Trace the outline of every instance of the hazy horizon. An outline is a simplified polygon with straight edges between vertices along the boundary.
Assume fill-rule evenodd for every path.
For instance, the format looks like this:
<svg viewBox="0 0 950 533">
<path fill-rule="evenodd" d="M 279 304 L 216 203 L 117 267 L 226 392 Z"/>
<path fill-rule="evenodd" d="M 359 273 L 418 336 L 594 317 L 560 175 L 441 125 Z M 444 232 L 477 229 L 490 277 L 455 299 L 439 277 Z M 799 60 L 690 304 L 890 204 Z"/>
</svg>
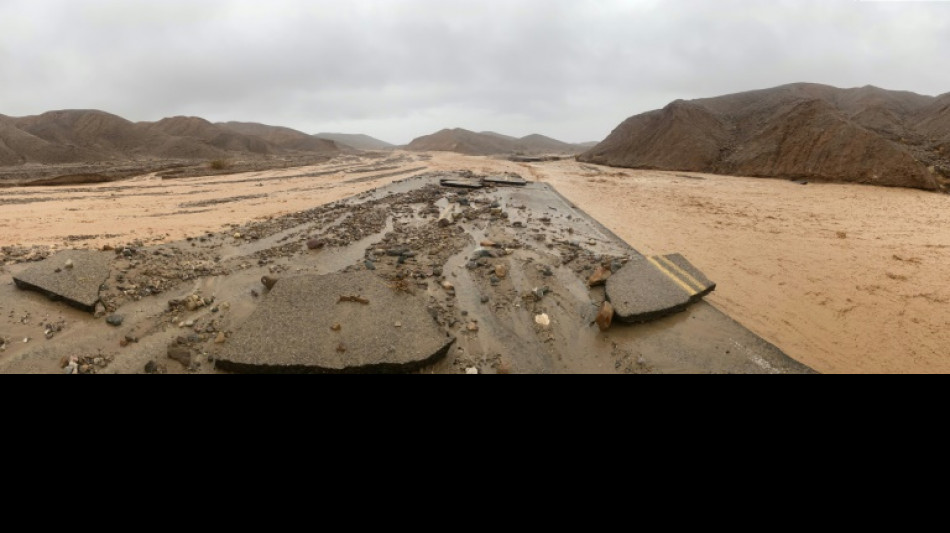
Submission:
<svg viewBox="0 0 950 533">
<path fill-rule="evenodd" d="M 346 3 L 294 0 L 260 3 L 246 0 L 168 1 L 159 3 L 142 0 L 6 0 L 0 7 L 0 115 L 23 116 L 59 109 L 100 109 L 134 121 L 153 121 L 172 116 L 196 116 L 212 121 L 243 121 L 285 126 L 312 134 L 323 132 L 362 133 L 398 145 L 445 128 L 491 131 L 519 137 L 537 132 L 567 142 L 601 141 L 621 120 L 679 99 L 691 99 L 802 82 L 820 83 L 845 88 L 869 85 L 936 96 L 950 91 L 945 72 L 945 58 L 950 56 L 950 2 L 758 1 L 489 0 L 481 2 L 409 0 L 356 0 Z"/>
</svg>

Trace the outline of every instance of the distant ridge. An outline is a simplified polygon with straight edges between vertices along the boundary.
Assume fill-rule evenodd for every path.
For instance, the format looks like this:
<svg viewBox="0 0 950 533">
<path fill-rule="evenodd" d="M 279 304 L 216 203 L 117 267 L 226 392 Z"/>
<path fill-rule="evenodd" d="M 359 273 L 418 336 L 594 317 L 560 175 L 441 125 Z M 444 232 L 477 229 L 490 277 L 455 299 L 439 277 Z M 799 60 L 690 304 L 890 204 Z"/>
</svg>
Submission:
<svg viewBox="0 0 950 533">
<path fill-rule="evenodd" d="M 661 109 L 631 117 L 618 126 L 604 141 L 578 157 L 580 161 L 623 167 L 705 172 L 754 176 L 853 182 L 934 190 L 946 188 L 950 181 L 950 96 L 932 97 L 901 91 L 890 91 L 871 86 L 852 89 L 843 89 L 817 84 L 799 83 L 774 88 L 690 101 L 678 100 Z"/>
<path fill-rule="evenodd" d="M 40 115 L 16 118 L 0 115 L 0 166 L 16 166 L 28 164 L 62 164 L 157 160 L 185 160 L 252 159 L 278 155 L 333 155 L 342 151 L 333 141 L 320 139 L 286 128 L 244 123 L 213 124 L 198 117 L 173 117 L 154 122 L 134 123 L 112 114 L 96 110 L 62 110 L 48 112 Z"/>
<path fill-rule="evenodd" d="M 478 133 L 463 129 L 458 128 L 442 130 L 434 134 L 417 138 L 405 148 L 416 151 L 448 151 L 471 155 L 550 154 L 576 154 L 583 151 L 584 147 L 563 142 L 537 134 L 527 136 L 520 139 L 492 132 L 486 132 Z"/>
<path fill-rule="evenodd" d="M 376 150 L 380 151 L 396 149 L 395 145 L 386 142 L 364 134 L 323 133 L 317 133 L 315 137 L 329 140 L 360 150 Z"/>
</svg>

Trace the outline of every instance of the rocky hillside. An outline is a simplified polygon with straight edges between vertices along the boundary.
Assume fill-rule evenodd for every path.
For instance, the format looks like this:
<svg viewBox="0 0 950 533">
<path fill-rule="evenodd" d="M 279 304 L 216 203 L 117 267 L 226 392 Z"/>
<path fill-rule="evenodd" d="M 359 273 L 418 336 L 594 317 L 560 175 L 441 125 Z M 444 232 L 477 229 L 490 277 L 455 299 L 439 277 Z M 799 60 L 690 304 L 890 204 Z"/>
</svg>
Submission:
<svg viewBox="0 0 950 533">
<path fill-rule="evenodd" d="M 794 84 L 775 88 L 691 101 L 676 101 L 663 108 L 626 119 L 606 140 L 579 156 L 580 161 L 623 167 L 689 171 L 769 177 L 841 181 L 918 188 L 932 190 L 945 187 L 950 179 L 950 96 L 932 97 L 871 87 L 844 89 L 814 84 Z"/>
<path fill-rule="evenodd" d="M 340 153 L 340 148 L 332 141 L 321 139 L 293 130 L 257 124 L 228 123 L 216 125 L 199 118 L 189 117 L 175 117 L 152 123 L 148 122 L 134 123 L 117 116 L 97 110 L 65 110 L 45 113 L 41 115 L 17 118 L 0 115 L 0 166 L 18 166 L 28 164 L 57 165 L 125 161 L 173 160 L 253 159 L 271 155 L 330 155 Z"/>
<path fill-rule="evenodd" d="M 583 147 L 566 143 L 540 135 L 530 135 L 520 139 L 492 132 L 486 132 L 478 133 L 463 129 L 446 129 L 428 136 L 420 137 L 412 141 L 406 148 L 415 151 L 448 151 L 471 155 L 547 154 L 575 154 L 583 151 Z"/>
</svg>

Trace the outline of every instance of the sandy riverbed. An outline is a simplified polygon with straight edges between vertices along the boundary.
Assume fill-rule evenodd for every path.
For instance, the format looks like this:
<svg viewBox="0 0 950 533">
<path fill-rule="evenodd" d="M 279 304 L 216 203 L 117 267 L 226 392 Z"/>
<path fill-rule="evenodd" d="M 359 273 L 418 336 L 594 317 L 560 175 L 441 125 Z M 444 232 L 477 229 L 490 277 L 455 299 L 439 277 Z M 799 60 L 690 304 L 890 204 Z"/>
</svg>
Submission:
<svg viewBox="0 0 950 533">
<path fill-rule="evenodd" d="M 623 170 L 579 164 L 573 161 L 522 164 L 443 153 L 428 160 L 415 154 L 394 154 L 390 161 L 350 159 L 307 168 L 171 181 L 149 178 L 94 186 L 0 190 L 0 244 L 92 246 L 138 239 L 161 243 L 220 229 L 225 226 L 302 210 L 353 195 L 428 169 L 470 169 L 477 172 L 512 171 L 550 184 L 644 254 L 681 252 L 720 286 L 709 301 L 796 359 L 822 372 L 950 372 L 950 287 L 943 282 L 942 268 L 950 263 L 950 197 L 917 191 L 831 184 L 800 185 L 784 181 L 696 174 Z M 69 236 L 86 238 L 66 242 Z"/>
</svg>

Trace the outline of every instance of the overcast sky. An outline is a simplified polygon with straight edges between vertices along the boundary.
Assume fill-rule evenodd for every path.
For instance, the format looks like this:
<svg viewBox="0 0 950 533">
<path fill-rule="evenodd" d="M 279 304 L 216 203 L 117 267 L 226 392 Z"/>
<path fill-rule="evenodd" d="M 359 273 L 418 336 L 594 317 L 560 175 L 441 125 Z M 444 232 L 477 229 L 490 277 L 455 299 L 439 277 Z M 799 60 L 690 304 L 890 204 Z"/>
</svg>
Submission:
<svg viewBox="0 0 950 533">
<path fill-rule="evenodd" d="M 538 132 L 571 142 L 601 140 L 625 117 L 665 105 L 676 98 L 689 99 L 805 81 L 848 87 L 870 85 L 934 95 L 950 92 L 950 2 L 873 2 L 821 0 L 27 0 L 0 0 L 0 114 L 23 116 L 55 109 L 96 108 L 136 121 L 191 114 L 214 121 L 235 120 L 284 125 L 312 133 L 321 131 L 360 132 L 399 144 L 448 126 L 521 135 Z"/>
</svg>

